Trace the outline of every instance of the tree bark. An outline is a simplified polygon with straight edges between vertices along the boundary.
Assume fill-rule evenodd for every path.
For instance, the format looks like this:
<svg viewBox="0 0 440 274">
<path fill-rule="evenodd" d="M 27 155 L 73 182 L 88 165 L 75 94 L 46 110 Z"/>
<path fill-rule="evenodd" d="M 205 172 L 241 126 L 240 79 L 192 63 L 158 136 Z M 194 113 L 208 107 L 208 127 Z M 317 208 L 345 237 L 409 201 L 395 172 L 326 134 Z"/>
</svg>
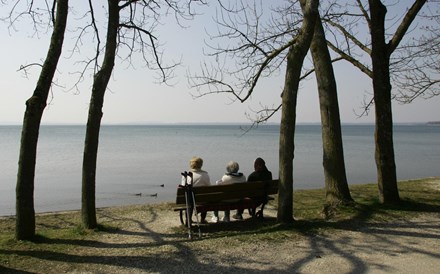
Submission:
<svg viewBox="0 0 440 274">
<path fill-rule="evenodd" d="M 287 57 L 287 61 L 285 81 L 285 85 L 282 97 L 282 108 L 280 132 L 279 153 L 279 178 L 280 182 L 278 204 L 277 221 L 281 223 L 289 223 L 293 222 L 293 172 L 294 146 L 294 138 L 296 118 L 296 110 L 298 89 L 299 85 L 302 65 L 312 40 L 315 22 L 318 16 L 318 0 L 309 0 L 305 6 L 304 11 L 304 20 L 299 34 L 295 37 L 296 41 L 289 49 Z"/>
<path fill-rule="evenodd" d="M 109 11 L 108 16 L 107 38 L 103 63 L 100 70 L 96 74 L 94 78 L 87 122 L 83 160 L 82 179 L 82 188 L 81 211 L 82 221 L 84 228 L 93 229 L 97 227 L 95 199 L 96 179 L 96 172 L 98 148 L 101 119 L 103 115 L 102 110 L 105 92 L 113 70 L 117 46 L 117 37 L 119 25 L 119 13 L 118 0 L 108 0 Z"/>
<path fill-rule="evenodd" d="M 51 38 L 50 46 L 35 89 L 33 95 L 26 102 L 26 108 L 23 121 L 16 187 L 16 231 L 15 235 L 17 240 L 30 240 L 34 238 L 35 234 L 34 184 L 36 157 L 38 139 L 41 120 L 46 104 L 52 82 L 62 50 L 68 12 L 68 0 L 58 0 L 54 29 Z"/>
<path fill-rule="evenodd" d="M 392 100 L 391 92 L 392 88 L 390 78 L 390 57 L 401 41 L 419 12 L 425 4 L 427 0 L 415 0 L 413 4 L 404 17 L 391 40 L 387 43 L 385 40 L 385 23 L 387 10 L 380 0 L 369 0 L 370 12 L 370 27 L 372 43 L 372 47 L 371 54 L 373 70 L 373 84 L 376 120 L 375 137 L 375 156 L 378 178 L 378 182 L 379 198 L 382 203 L 391 204 L 400 202 L 400 198 L 398 192 L 393 137 Z"/>
<path fill-rule="evenodd" d="M 312 55 L 317 81 L 319 97 L 322 129 L 323 153 L 323 163 L 325 179 L 326 199 L 327 203 L 332 204 L 344 204 L 354 201 L 351 197 L 347 181 L 344 157 L 340 118 L 336 83 L 330 54 L 326 45 L 326 40 L 324 31 L 321 20 L 318 19 L 315 25 L 315 29 L 313 39 L 310 47 Z"/>
<path fill-rule="evenodd" d="M 391 91 L 390 73 L 389 69 L 390 61 L 390 52 L 387 44 L 385 40 L 385 17 L 387 10 L 380 0 L 369 0 L 371 21 L 372 52 L 373 82 L 375 109 L 376 120 L 375 137 L 375 156 L 378 178 L 379 198 L 382 203 L 396 203 L 400 201 L 397 185 L 396 167 L 395 163 L 393 139 L 393 125 L 392 114 Z"/>
</svg>

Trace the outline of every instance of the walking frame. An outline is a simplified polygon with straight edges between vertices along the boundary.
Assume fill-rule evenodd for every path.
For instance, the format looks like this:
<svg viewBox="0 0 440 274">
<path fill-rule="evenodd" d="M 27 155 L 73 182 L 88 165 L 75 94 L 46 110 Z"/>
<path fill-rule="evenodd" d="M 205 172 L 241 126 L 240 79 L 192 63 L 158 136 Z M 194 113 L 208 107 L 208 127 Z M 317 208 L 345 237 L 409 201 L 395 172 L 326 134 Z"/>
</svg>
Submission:
<svg viewBox="0 0 440 274">
<path fill-rule="evenodd" d="M 184 182 L 185 182 L 183 186 L 185 190 L 186 213 L 187 224 L 188 230 L 188 238 L 192 240 L 192 228 L 191 230 L 192 222 L 192 214 L 193 210 L 194 210 L 196 218 L 196 222 L 198 229 L 198 234 L 200 238 L 201 236 L 200 223 L 199 221 L 197 209 L 195 200 L 195 196 L 192 187 L 193 189 L 193 174 L 194 173 L 185 171 L 180 174 L 184 177 Z M 190 182 L 188 184 L 188 177 L 190 178 Z"/>
</svg>

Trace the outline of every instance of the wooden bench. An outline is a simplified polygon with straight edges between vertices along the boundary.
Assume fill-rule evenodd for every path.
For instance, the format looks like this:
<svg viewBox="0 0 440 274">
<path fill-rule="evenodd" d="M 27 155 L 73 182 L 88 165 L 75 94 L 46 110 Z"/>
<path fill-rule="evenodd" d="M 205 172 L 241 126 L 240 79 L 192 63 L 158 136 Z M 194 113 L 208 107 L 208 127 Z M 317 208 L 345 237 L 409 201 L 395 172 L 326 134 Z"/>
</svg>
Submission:
<svg viewBox="0 0 440 274">
<path fill-rule="evenodd" d="M 265 206 L 269 200 L 273 200 L 273 198 L 268 195 L 273 195 L 278 193 L 278 180 L 274 180 L 270 181 L 264 181 L 237 183 L 231 184 L 194 187 L 191 188 L 194 194 L 197 212 L 212 211 L 219 211 L 239 209 L 248 209 L 252 217 L 256 217 L 263 218 L 263 211 Z M 186 223 L 186 210 L 185 187 L 181 186 L 178 186 L 177 190 L 175 211 L 180 211 L 180 220 L 182 224 Z M 260 206 L 262 207 L 257 213 L 256 210 Z"/>
</svg>

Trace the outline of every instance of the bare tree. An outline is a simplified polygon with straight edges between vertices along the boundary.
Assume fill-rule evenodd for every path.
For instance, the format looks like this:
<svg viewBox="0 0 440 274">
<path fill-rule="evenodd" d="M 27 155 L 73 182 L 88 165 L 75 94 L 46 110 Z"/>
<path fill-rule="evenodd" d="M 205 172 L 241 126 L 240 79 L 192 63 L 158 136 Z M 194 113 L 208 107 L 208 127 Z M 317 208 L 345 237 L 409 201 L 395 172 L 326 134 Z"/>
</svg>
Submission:
<svg viewBox="0 0 440 274">
<path fill-rule="evenodd" d="M 353 201 L 349 190 L 345 167 L 341 127 L 336 81 L 333 69 L 332 60 L 326 42 L 325 32 L 320 18 L 315 25 L 314 36 L 310 47 L 312 55 L 317 82 L 320 105 L 320 109 L 322 130 L 323 152 L 323 163 L 325 175 L 326 202 L 330 205 L 347 204 Z"/>
<path fill-rule="evenodd" d="M 402 62 L 391 63 L 391 56 L 399 46 L 419 12 L 425 4 L 427 0 L 415 0 L 412 5 L 401 18 L 400 22 L 394 20 L 390 23 L 398 27 L 391 28 L 395 32 L 390 34 L 387 27 L 387 7 L 379 0 L 369 0 L 368 5 L 359 0 L 355 1 L 360 12 L 354 13 L 352 7 L 345 12 L 339 11 L 343 16 L 326 21 L 333 29 L 334 37 L 343 37 L 342 42 L 337 39 L 333 42 L 329 41 L 329 46 L 342 58 L 348 61 L 372 78 L 373 82 L 376 127 L 375 134 L 376 149 L 375 154 L 378 178 L 379 198 L 384 203 L 396 203 L 400 201 L 397 185 L 397 179 L 393 140 L 393 123 L 391 102 L 393 98 L 391 80 L 391 72 L 397 73 L 391 69 Z M 370 37 L 359 35 L 362 25 L 368 26 Z M 366 53 L 371 61 L 371 65 L 365 64 L 366 59 L 361 57 Z M 372 105 L 373 101 L 366 105 L 367 110 Z M 367 24 L 361 24 L 363 19 Z"/>
<path fill-rule="evenodd" d="M 125 52 L 123 59 L 129 62 L 135 53 L 139 52 L 143 60 L 149 68 L 159 69 L 162 81 L 166 81 L 169 76 L 169 71 L 176 65 L 164 66 L 157 39 L 153 32 L 161 17 L 171 13 L 179 20 L 189 18 L 193 15 L 191 6 L 193 2 L 203 3 L 195 0 L 181 1 L 174 0 L 152 1 L 146 1 L 132 0 L 128 1 L 116 0 L 108 0 L 107 35 L 105 45 L 105 50 L 101 66 L 98 62 L 101 53 L 100 36 L 99 28 L 95 19 L 94 1 L 89 0 L 89 13 L 92 20 L 89 26 L 93 29 L 97 41 L 96 56 L 86 64 L 94 64 L 94 78 L 87 125 L 84 150 L 82 180 L 82 201 L 81 212 L 83 225 L 87 228 L 97 228 L 95 197 L 97 156 L 98 152 L 99 134 L 105 93 L 112 74 L 116 56 Z M 81 71 L 81 78 L 86 70 Z"/>
<path fill-rule="evenodd" d="M 45 1 L 46 6 L 34 6 L 33 1 L 26 3 L 29 4 L 25 12 L 19 12 L 17 16 L 14 15 L 19 3 L 15 3 L 14 7 L 10 13 L 11 25 L 12 27 L 15 21 L 24 16 L 29 16 L 34 24 L 36 32 L 43 12 L 50 16 L 53 28 L 49 49 L 44 62 L 41 66 L 41 72 L 35 89 L 31 98 L 26 101 L 26 110 L 24 115 L 21 139 L 16 188 L 16 240 L 32 240 L 35 235 L 34 183 L 35 175 L 36 153 L 39 134 L 39 130 L 43 112 L 46 106 L 53 79 L 62 50 L 67 19 L 68 11 L 68 0 L 59 0 L 50 5 Z M 21 68 L 28 69 L 28 65 Z"/>
<path fill-rule="evenodd" d="M 102 115 L 102 110 L 105 92 L 111 75 L 113 70 L 115 60 L 117 45 L 117 36 L 119 25 L 119 11 L 118 0 L 108 0 L 108 17 L 107 36 L 105 46 L 105 52 L 102 65 L 98 70 L 94 77 L 87 124 L 84 151 L 82 174 L 82 189 L 81 212 L 83 225 L 87 228 L 97 228 L 95 200 L 95 180 L 98 145 L 100 126 Z M 89 2 L 93 15 L 92 2 Z"/>
<path fill-rule="evenodd" d="M 303 61 L 308 51 L 313 34 L 314 24 L 318 15 L 317 9 L 319 1 L 308 1 L 303 14 L 297 1 L 288 1 L 285 6 L 276 9 L 274 15 L 269 19 L 270 23 L 266 25 L 262 23 L 264 15 L 259 8 L 263 2 L 241 2 L 236 6 L 222 6 L 221 12 L 216 17 L 217 25 L 224 30 L 210 37 L 212 41 L 220 41 L 217 45 L 209 44 L 211 51 L 210 56 L 215 58 L 217 62 L 212 65 L 204 64 L 200 73 L 190 76 L 190 84 L 198 90 L 196 97 L 219 93 L 229 94 L 233 99 L 242 102 L 248 100 L 255 91 L 260 79 L 264 77 L 269 77 L 274 73 L 285 67 L 286 69 L 284 88 L 282 94 L 282 105 L 274 107 L 266 107 L 257 113 L 254 124 L 258 124 L 267 121 L 277 110 L 282 109 L 280 135 L 279 160 L 280 171 L 279 175 L 280 181 L 278 217 L 279 222 L 288 223 L 293 221 L 293 173 L 294 139 L 296 116 L 296 102 Z M 236 47 L 229 42 L 226 48 L 223 43 L 224 39 L 234 39 L 238 40 Z"/>
</svg>

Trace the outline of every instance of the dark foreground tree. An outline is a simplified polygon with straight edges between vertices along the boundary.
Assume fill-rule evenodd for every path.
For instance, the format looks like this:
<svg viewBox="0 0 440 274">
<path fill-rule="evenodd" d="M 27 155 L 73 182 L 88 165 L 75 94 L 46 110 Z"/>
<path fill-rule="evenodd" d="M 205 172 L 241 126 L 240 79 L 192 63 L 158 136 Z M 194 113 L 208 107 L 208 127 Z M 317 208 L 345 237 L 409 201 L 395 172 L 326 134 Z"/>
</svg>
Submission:
<svg viewBox="0 0 440 274">
<path fill-rule="evenodd" d="M 217 65 L 210 68 L 203 66 L 201 75 L 191 76 L 192 85 L 200 90 L 197 97 L 215 93 L 229 93 L 242 102 L 246 101 L 254 91 L 260 78 L 265 77 L 270 77 L 274 71 L 283 66 L 288 58 L 285 52 L 292 45 L 298 42 L 296 35 L 304 32 L 298 30 L 304 17 L 297 12 L 301 10 L 296 1 L 288 1 L 286 6 L 274 9 L 272 21 L 262 22 L 263 14 L 258 12 L 255 5 L 241 6 L 235 10 L 226 7 L 227 12 L 219 17 L 217 24 L 226 29 L 210 39 L 239 39 L 237 46 L 231 47 L 230 41 L 226 47 L 218 46 L 212 46 L 213 51 L 212 56 L 216 57 Z M 352 201 L 349 191 L 346 176 L 342 144 L 342 137 L 336 87 L 331 60 L 325 41 L 325 37 L 321 26 L 316 29 L 321 32 L 316 34 L 312 43 L 312 53 L 316 67 L 314 71 L 318 82 L 323 132 L 323 162 L 326 185 L 326 195 L 328 203 L 333 204 L 346 203 Z M 265 107 L 257 112 L 257 118 L 251 118 L 254 124 L 262 123 L 271 118 L 274 113 L 281 109 L 281 104 L 277 107 Z M 236 66 L 221 64 L 218 60 L 225 59 L 219 55 L 223 55 L 236 62 Z M 293 134 L 285 140 L 293 140 L 294 130 L 289 128 L 288 132 Z M 286 197 L 286 206 L 292 203 L 291 197 Z M 203 86 L 208 86 L 208 92 L 200 91 Z M 229 83 L 224 79 L 233 78 Z M 295 66 L 303 63 L 295 61 Z M 283 157 L 289 158 L 286 153 Z M 234 17 L 239 13 L 243 15 Z M 244 92 L 245 96 L 239 96 Z"/>
<path fill-rule="evenodd" d="M 265 26 L 260 21 L 263 15 L 258 12 L 255 5 L 242 5 L 235 9 L 230 7 L 224 8 L 225 14 L 221 14 L 217 20 L 217 24 L 225 29 L 211 39 L 238 39 L 237 46 L 231 46 L 231 42 L 223 48 L 221 43 L 216 46 L 210 46 L 217 63 L 211 67 L 203 66 L 201 74 L 191 76 L 191 85 L 199 90 L 198 96 L 204 96 L 215 93 L 228 93 L 241 102 L 247 101 L 254 92 L 261 78 L 270 76 L 281 68 L 286 67 L 284 85 L 282 96 L 282 104 L 275 108 L 264 108 L 255 120 L 257 124 L 268 120 L 277 110 L 282 109 L 281 118 L 279 148 L 279 177 L 280 181 L 277 218 L 279 222 L 288 223 L 293 222 L 293 176 L 294 142 L 296 115 L 296 105 L 298 90 L 304 59 L 308 51 L 313 35 L 314 25 L 317 18 L 319 1 L 313 0 L 304 2 L 305 7 L 303 14 L 297 0 L 288 2 L 285 7 L 278 9 L 276 13 L 281 17 L 272 21 Z M 218 60 L 224 60 L 223 55 L 232 61 L 226 65 Z M 209 91 L 202 90 L 205 86 Z"/>
<path fill-rule="evenodd" d="M 409 9 L 402 15 L 396 16 L 397 20 L 387 20 L 387 7 L 379 0 L 369 0 L 367 5 L 365 1 L 357 0 L 356 4 L 360 11 L 357 15 L 354 10 L 340 11 L 343 16 L 336 20 L 326 21 L 329 25 L 334 27 L 333 32 L 338 32 L 342 35 L 335 34 L 334 37 L 344 37 L 339 41 L 329 42 L 330 47 L 344 59 L 350 62 L 373 80 L 373 100 L 366 104 L 366 112 L 374 102 L 375 108 L 375 155 L 379 194 L 380 201 L 384 203 L 398 203 L 400 199 L 398 191 L 393 137 L 392 98 L 391 71 L 398 78 L 397 74 L 403 73 L 409 68 L 405 65 L 411 62 L 412 56 L 416 56 L 413 51 L 408 51 L 409 55 L 403 58 L 401 54 L 391 62 L 391 56 L 399 46 L 419 12 L 427 0 L 415 0 Z M 367 26 L 371 37 L 359 37 L 362 26 Z M 368 58 L 362 58 L 366 52 L 372 65 L 364 63 Z M 394 9 L 397 2 L 388 5 Z M 366 22 L 359 22 L 362 17 Z M 424 70 L 419 65 L 419 72 Z"/>
<path fill-rule="evenodd" d="M 294 142 L 294 138 L 296 123 L 296 108 L 298 91 L 304 59 L 309 49 L 313 36 L 315 24 L 319 16 L 318 10 L 319 0 L 302 0 L 304 4 L 303 13 L 303 22 L 300 30 L 294 39 L 294 43 L 290 46 L 287 58 L 285 81 L 282 97 L 282 109 L 280 131 L 279 154 L 279 181 L 280 179 L 277 219 L 279 223 L 291 223 L 293 220 L 293 178 Z"/>
<path fill-rule="evenodd" d="M 427 0 L 416 0 L 413 5 L 404 18 L 395 35 L 389 42 L 386 41 L 385 24 L 387 10 L 380 0 L 369 0 L 370 12 L 370 17 L 371 39 L 372 43 L 371 48 L 371 56 L 373 68 L 373 84 L 376 120 L 375 139 L 375 155 L 378 178 L 379 198 L 383 203 L 396 203 L 400 201 L 397 184 L 397 179 L 393 139 L 392 99 L 391 91 L 390 64 L 390 56 L 398 46 L 403 37 L 418 13 Z"/>
<path fill-rule="evenodd" d="M 117 37 L 119 26 L 119 8 L 118 4 L 119 0 L 108 0 L 108 15 L 107 36 L 105 46 L 105 52 L 102 65 L 94 77 L 87 124 L 86 129 L 82 173 L 82 189 L 81 210 L 82 222 L 85 228 L 97 228 L 95 198 L 95 189 L 96 167 L 99 135 L 102 115 L 102 110 L 105 92 L 114 67 L 117 45 Z"/>
<path fill-rule="evenodd" d="M 346 174 L 342 137 L 339 107 L 337 93 L 337 88 L 331 57 L 326 42 L 325 33 L 320 19 L 316 21 L 314 36 L 310 47 L 312 55 L 315 73 L 317 81 L 318 89 L 321 119 L 323 148 L 323 162 L 325 177 L 326 200 L 329 205 L 346 204 L 353 201 L 350 194 Z"/>
<path fill-rule="evenodd" d="M 16 239 L 21 240 L 31 240 L 35 235 L 35 220 L 34 197 L 34 183 L 37 145 L 41 120 L 53 79 L 62 50 L 68 12 L 68 0 L 59 0 L 53 3 L 52 12 L 56 11 L 56 15 L 53 20 L 54 26 L 49 49 L 45 60 L 42 66 L 41 72 L 35 89 L 31 98 L 26 101 L 26 110 L 24 115 L 21 139 L 17 178 L 16 193 Z"/>
<path fill-rule="evenodd" d="M 82 191 L 81 208 L 82 222 L 85 228 L 93 229 L 97 227 L 95 198 L 97 161 L 100 127 L 103 114 L 102 110 L 104 101 L 104 96 L 115 64 L 116 52 L 123 60 L 131 62 L 134 53 L 139 52 L 148 69 L 154 67 L 160 71 L 162 81 L 166 81 L 168 77 L 168 72 L 173 66 L 164 66 L 157 45 L 157 39 L 152 32 L 158 23 L 159 18 L 163 15 L 174 14 L 177 21 L 181 18 L 185 19 L 192 16 L 192 3 L 202 1 L 190 0 L 184 1 L 172 0 L 150 1 L 136 1 L 108 0 L 107 31 L 104 56 L 101 65 L 97 64 L 100 53 L 99 34 L 93 7 L 94 1 L 89 0 L 90 14 L 92 18 L 92 24 L 98 43 L 95 60 L 95 69 L 87 125 L 83 158 L 82 181 Z M 121 57 L 125 53 L 125 58 Z"/>
</svg>

